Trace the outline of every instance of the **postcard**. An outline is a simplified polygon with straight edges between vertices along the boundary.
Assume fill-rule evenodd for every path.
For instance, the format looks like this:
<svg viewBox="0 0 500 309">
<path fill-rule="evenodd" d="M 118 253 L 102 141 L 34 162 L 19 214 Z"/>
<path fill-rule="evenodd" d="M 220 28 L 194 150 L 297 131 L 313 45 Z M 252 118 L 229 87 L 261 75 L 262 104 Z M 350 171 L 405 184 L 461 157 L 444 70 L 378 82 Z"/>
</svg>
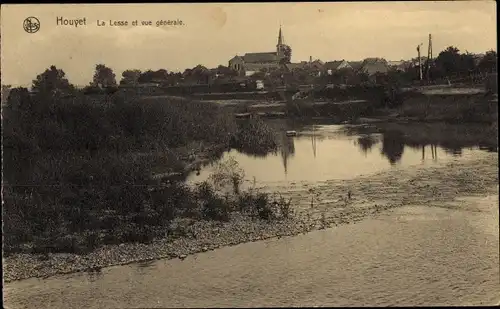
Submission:
<svg viewBox="0 0 500 309">
<path fill-rule="evenodd" d="M 450 306 L 499 304 L 498 109 L 496 1 L 383 1 L 379 2 L 344 2 L 109 4 L 22 4 L 1 6 L 2 157 L 3 253 L 4 304 L 6 308 L 124 308 L 348 306 Z"/>
</svg>

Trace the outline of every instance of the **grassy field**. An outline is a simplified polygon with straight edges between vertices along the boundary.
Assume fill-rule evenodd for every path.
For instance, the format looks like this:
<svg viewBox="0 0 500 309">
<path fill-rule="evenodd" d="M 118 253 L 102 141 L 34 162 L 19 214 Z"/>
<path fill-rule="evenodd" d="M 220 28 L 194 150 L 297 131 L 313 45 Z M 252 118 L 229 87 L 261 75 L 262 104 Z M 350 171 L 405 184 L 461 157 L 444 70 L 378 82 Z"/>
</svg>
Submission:
<svg viewBox="0 0 500 309">
<path fill-rule="evenodd" d="M 408 94 L 399 111 L 402 117 L 411 117 L 422 121 L 431 120 L 436 120 L 449 122 L 464 123 L 478 122 L 489 123 L 495 122 L 495 116 L 498 112 L 498 103 L 492 100 L 492 96 L 482 93 L 477 94 L 454 94 L 444 95 L 434 94 L 430 95 L 420 94 Z"/>
</svg>

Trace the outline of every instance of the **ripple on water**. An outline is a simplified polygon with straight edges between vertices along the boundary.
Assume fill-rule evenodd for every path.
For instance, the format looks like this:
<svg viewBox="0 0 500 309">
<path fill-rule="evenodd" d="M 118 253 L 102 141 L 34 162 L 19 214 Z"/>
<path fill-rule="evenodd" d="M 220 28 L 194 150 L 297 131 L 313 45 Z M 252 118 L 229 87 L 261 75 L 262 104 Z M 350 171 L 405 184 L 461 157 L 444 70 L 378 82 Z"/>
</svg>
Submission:
<svg viewBox="0 0 500 309">
<path fill-rule="evenodd" d="M 365 220 L 357 224 L 317 231 L 298 236 L 237 245 L 203 253 L 184 260 L 155 261 L 144 265 L 132 265 L 107 268 L 90 282 L 84 274 L 55 277 L 44 280 L 32 279 L 7 284 L 6 303 L 16 308 L 30 307 L 45 308 L 121 307 L 182 307 L 273 306 L 326 306 L 461 305 L 498 304 L 499 273 L 498 196 L 488 199 L 468 199 L 468 208 L 481 208 L 481 213 L 421 206 L 396 208 L 375 218 Z M 495 233 L 485 227 L 495 225 Z"/>
</svg>

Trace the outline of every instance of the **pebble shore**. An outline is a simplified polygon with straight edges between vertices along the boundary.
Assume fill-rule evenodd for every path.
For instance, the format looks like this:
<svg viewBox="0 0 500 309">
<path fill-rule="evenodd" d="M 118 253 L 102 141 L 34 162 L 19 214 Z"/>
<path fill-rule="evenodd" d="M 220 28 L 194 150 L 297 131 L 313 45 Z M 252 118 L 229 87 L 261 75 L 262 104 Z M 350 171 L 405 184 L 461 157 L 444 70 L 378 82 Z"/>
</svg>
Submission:
<svg viewBox="0 0 500 309">
<path fill-rule="evenodd" d="M 133 243 L 128 243 L 117 245 L 105 245 L 86 255 L 58 253 L 46 256 L 26 253 L 19 253 L 4 257 L 4 281 L 7 282 L 34 277 L 47 277 L 55 275 L 83 271 L 94 271 L 104 267 L 163 258 L 184 258 L 188 255 L 246 242 L 256 241 L 274 237 L 298 234 L 312 229 L 313 227 L 296 219 L 290 219 L 282 221 L 266 222 L 255 220 L 239 214 L 234 214 L 228 223 L 219 223 L 211 221 L 199 221 L 190 226 L 192 234 L 196 236 L 178 238 L 173 240 L 163 239 L 156 240 L 149 244 Z"/>
<path fill-rule="evenodd" d="M 311 231 L 355 222 L 384 211 L 405 205 L 425 205 L 429 207 L 445 207 L 456 208 L 462 206 L 448 204 L 462 195 L 486 194 L 498 187 L 498 161 L 492 153 L 479 158 L 473 158 L 464 162 L 452 161 L 438 166 L 421 169 L 417 167 L 404 170 L 395 170 L 338 184 L 334 183 L 318 184 L 314 190 L 306 186 L 300 190 L 297 188 L 292 191 L 297 208 L 296 213 L 291 218 L 280 221 L 268 221 L 254 220 L 238 213 L 233 213 L 229 222 L 223 223 L 212 221 L 196 221 L 188 227 L 191 237 L 183 237 L 172 240 L 160 239 L 149 244 L 129 243 L 117 245 L 105 245 L 86 255 L 66 254 L 50 254 L 46 256 L 24 253 L 17 253 L 3 258 L 4 281 L 7 282 L 34 277 L 44 277 L 73 272 L 98 270 L 104 267 L 165 258 L 177 258 L 184 259 L 188 255 L 242 243 L 262 240 L 277 237 L 297 235 Z M 324 192 L 344 192 L 348 188 L 355 192 L 353 200 L 344 205 L 337 201 L 319 204 L 309 208 L 307 205 L 315 191 Z M 326 201 L 329 197 L 321 193 L 319 200 Z"/>
<path fill-rule="evenodd" d="M 191 234 L 196 236 L 188 236 L 171 240 L 166 238 L 156 240 L 149 244 L 137 243 L 125 243 L 117 245 L 105 245 L 86 255 L 80 255 L 68 253 L 50 253 L 45 256 L 39 254 L 17 253 L 4 258 L 4 281 L 7 282 L 35 277 L 44 278 L 60 274 L 65 274 L 83 271 L 98 271 L 104 267 L 161 259 L 185 258 L 189 255 L 243 243 L 263 240 L 277 237 L 292 236 L 312 231 L 355 222 L 366 216 L 353 216 L 354 213 L 345 212 L 340 216 L 332 216 L 320 218 L 303 213 L 287 219 L 278 221 L 270 221 L 254 220 L 238 213 L 233 213 L 230 221 L 224 223 L 213 221 L 198 221 L 189 227 Z M 392 206 L 374 208 L 371 214 L 386 210 Z"/>
</svg>

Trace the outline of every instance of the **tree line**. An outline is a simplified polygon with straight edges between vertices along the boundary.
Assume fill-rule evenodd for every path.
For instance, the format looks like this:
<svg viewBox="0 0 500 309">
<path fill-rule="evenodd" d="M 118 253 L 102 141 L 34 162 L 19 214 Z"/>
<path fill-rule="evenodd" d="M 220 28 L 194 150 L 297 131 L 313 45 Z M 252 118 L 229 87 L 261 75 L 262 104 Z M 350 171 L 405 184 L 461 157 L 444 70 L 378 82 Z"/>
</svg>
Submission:
<svg viewBox="0 0 500 309">
<path fill-rule="evenodd" d="M 146 83 L 160 83 L 164 85 L 175 86 L 183 83 L 190 84 L 204 84 L 217 83 L 218 80 L 229 81 L 238 76 L 238 72 L 228 67 L 221 65 L 214 69 L 209 69 L 201 65 L 186 69 L 182 72 L 170 72 L 164 69 L 143 71 L 136 69 L 129 69 L 124 71 L 119 82 L 113 69 L 103 64 L 97 64 L 92 81 L 84 88 L 84 92 L 101 91 L 106 88 L 110 91 L 115 91 L 119 85 L 124 86 L 134 86 Z M 439 53 L 434 60 L 425 59 L 421 63 L 424 78 L 434 81 L 442 80 L 447 78 L 466 77 L 472 75 L 491 73 L 496 73 L 497 65 L 497 53 L 493 50 L 488 51 L 478 60 L 477 55 L 467 52 L 462 53 L 458 48 L 451 46 Z M 348 83 L 360 84 L 369 80 L 369 76 L 365 72 L 348 69 L 335 70 L 331 76 L 317 74 L 322 70 L 302 67 L 294 69 L 286 75 L 297 84 L 332 83 Z M 44 72 L 38 75 L 32 84 L 32 90 L 36 92 L 73 93 L 76 89 L 68 80 L 64 71 L 52 66 Z M 390 68 L 385 72 L 375 74 L 378 82 L 387 83 L 395 82 L 402 83 L 409 83 L 420 80 L 419 65 L 418 60 L 414 59 L 403 69 Z M 259 79 L 266 80 L 274 85 L 282 84 L 285 77 L 280 67 L 272 69 L 263 69 L 248 78 L 251 82 Z M 286 50 L 285 63 L 290 63 L 291 50 L 290 48 Z M 377 58 L 379 62 L 387 64 L 386 60 Z"/>
</svg>

